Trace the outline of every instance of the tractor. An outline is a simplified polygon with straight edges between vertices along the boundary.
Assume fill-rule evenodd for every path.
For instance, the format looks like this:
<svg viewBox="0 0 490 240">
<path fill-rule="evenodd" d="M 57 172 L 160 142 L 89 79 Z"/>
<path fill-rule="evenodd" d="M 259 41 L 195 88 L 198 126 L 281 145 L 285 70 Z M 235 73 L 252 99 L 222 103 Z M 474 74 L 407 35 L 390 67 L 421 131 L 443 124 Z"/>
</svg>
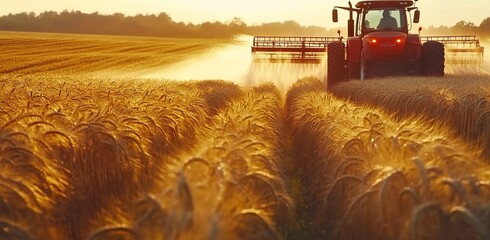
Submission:
<svg viewBox="0 0 490 240">
<path fill-rule="evenodd" d="M 358 2 L 354 8 L 349 1 L 349 7 L 334 7 L 332 14 L 333 23 L 338 21 L 338 9 L 347 10 L 349 14 L 348 27 L 348 37 L 346 41 L 346 45 L 342 42 L 330 42 L 327 46 L 327 63 L 328 67 L 327 80 L 327 87 L 349 78 L 358 78 L 362 80 L 373 76 L 396 75 L 407 75 L 444 76 L 445 60 L 445 51 L 444 44 L 438 41 L 426 41 L 423 45 L 419 34 L 410 34 L 412 15 L 413 11 L 413 23 L 418 23 L 420 18 L 420 12 L 414 5 L 414 1 L 370 0 Z M 354 13 L 356 13 L 356 21 L 354 21 Z"/>
<path fill-rule="evenodd" d="M 348 7 L 334 7 L 332 14 L 332 22 L 338 22 L 338 9 L 349 11 L 349 18 L 347 22 L 347 36 L 345 40 L 338 31 L 338 37 L 289 37 L 267 36 L 255 36 L 253 41 L 252 52 L 255 61 L 265 60 L 274 62 L 279 61 L 284 61 L 306 63 L 318 63 L 324 61 L 326 54 L 327 68 L 326 87 L 331 86 L 348 79 L 358 79 L 362 80 L 373 77 L 397 75 L 430 76 L 445 76 L 445 63 L 481 63 L 483 59 L 483 50 L 476 36 L 432 36 L 420 37 L 421 28 L 418 29 L 418 35 L 409 33 L 414 23 L 418 23 L 420 19 L 420 12 L 416 6 L 417 0 L 361 0 L 354 7 L 349 0 Z"/>
</svg>

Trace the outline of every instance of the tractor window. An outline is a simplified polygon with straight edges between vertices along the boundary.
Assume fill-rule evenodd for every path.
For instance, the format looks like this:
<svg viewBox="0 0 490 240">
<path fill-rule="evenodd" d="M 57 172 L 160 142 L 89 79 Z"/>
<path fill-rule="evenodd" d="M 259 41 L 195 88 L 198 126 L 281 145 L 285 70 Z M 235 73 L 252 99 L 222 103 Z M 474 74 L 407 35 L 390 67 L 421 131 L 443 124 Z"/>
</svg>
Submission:
<svg viewBox="0 0 490 240">
<path fill-rule="evenodd" d="M 377 31 L 399 31 L 403 30 L 402 27 L 403 22 L 402 21 L 402 13 L 400 9 L 371 9 L 366 11 L 364 19 L 364 28 L 366 32 Z"/>
</svg>

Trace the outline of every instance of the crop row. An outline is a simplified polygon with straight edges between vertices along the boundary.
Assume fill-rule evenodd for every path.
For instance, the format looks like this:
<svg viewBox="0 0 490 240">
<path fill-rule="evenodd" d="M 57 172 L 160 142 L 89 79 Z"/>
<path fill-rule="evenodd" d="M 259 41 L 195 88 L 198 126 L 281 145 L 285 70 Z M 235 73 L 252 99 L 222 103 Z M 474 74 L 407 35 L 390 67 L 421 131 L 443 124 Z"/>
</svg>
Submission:
<svg viewBox="0 0 490 240">
<path fill-rule="evenodd" d="M 316 233 L 316 238 L 351 239 L 487 239 L 489 235 L 489 210 L 490 191 L 488 166 L 471 147 L 451 135 L 447 128 L 413 118 L 404 120 L 397 120 L 384 113 L 381 109 L 357 105 L 351 102 L 340 100 L 322 90 L 322 84 L 316 80 L 303 80 L 292 87 L 287 96 L 287 110 L 291 126 L 297 158 L 297 167 L 302 173 L 302 182 L 307 190 L 306 197 L 309 208 L 308 214 Z"/>
<path fill-rule="evenodd" d="M 165 162 L 151 191 L 137 202 L 137 207 L 129 211 L 122 204 L 117 212 L 121 213 L 108 222 L 107 226 L 94 232 L 89 239 L 105 239 L 116 236 L 126 239 L 281 239 L 281 227 L 288 224 L 295 209 L 286 189 L 285 177 L 282 173 L 282 134 L 281 128 L 284 124 L 279 92 L 271 84 L 253 89 L 240 99 L 233 102 L 213 119 L 212 124 L 197 136 L 197 143 L 190 149 L 182 151 Z M 115 207 L 111 205 L 113 213 Z"/>
<path fill-rule="evenodd" d="M 470 141 L 479 148 L 483 150 L 482 154 L 486 159 L 490 158 L 490 111 L 490 90 L 487 86 L 489 78 L 485 76 L 450 76 L 443 79 L 404 78 L 398 79 L 391 78 L 365 82 L 351 82 L 339 85 L 332 90 L 336 96 L 352 100 L 360 104 L 381 107 L 387 111 L 394 113 L 397 118 L 402 119 L 407 118 L 420 117 L 429 122 L 443 122 L 458 135 Z"/>
<path fill-rule="evenodd" d="M 92 80 L 84 78 L 20 77 L 6 75 L 0 78 L 0 226 L 0 239 L 23 239 L 277 239 L 303 236 L 318 239 L 487 239 L 489 235 L 490 207 L 490 173 L 477 148 L 454 136 L 451 129 L 441 121 L 427 121 L 427 117 L 402 117 L 389 116 L 384 109 L 364 106 L 340 99 L 325 91 L 319 80 L 302 79 L 288 91 L 284 109 L 281 95 L 274 85 L 264 85 L 246 90 L 222 81 L 179 82 L 134 80 L 130 81 Z"/>
<path fill-rule="evenodd" d="M 241 95 L 240 90 L 233 84 L 212 81 L 195 83 L 147 82 L 86 81 L 74 79 L 64 81 L 54 78 L 18 78 L 6 76 L 0 80 L 0 169 L 2 173 L 0 199 L 0 225 L 13 236 L 24 235 L 26 239 L 82 239 L 87 235 L 93 221 L 104 207 L 109 206 L 118 201 L 129 201 L 148 191 L 154 183 L 154 179 L 171 154 L 193 145 L 198 131 L 210 123 L 211 117 L 233 99 Z"/>
</svg>

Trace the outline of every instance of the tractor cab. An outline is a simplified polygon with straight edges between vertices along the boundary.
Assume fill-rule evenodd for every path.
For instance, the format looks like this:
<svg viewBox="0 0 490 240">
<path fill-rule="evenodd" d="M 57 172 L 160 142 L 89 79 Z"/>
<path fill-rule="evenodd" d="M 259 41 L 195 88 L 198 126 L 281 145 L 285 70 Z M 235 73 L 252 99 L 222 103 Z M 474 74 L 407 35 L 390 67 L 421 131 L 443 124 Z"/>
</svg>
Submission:
<svg viewBox="0 0 490 240">
<path fill-rule="evenodd" d="M 411 27 L 411 22 L 407 19 L 411 18 L 411 11 L 416 9 L 415 14 L 414 22 L 418 24 L 420 13 L 415 6 L 413 8 L 413 1 L 362 1 L 356 4 L 356 8 L 360 9 L 357 22 L 358 24 L 356 28 L 356 35 L 364 36 L 365 35 L 372 32 L 385 31 L 396 31 L 408 34 Z"/>
<path fill-rule="evenodd" d="M 403 8 L 398 8 L 387 7 L 383 8 L 379 8 L 365 9 L 360 17 L 361 21 L 358 21 L 357 31 L 358 29 L 357 35 L 363 36 L 369 33 L 375 32 L 386 31 L 393 31 L 402 32 L 408 35 L 408 28 L 405 11 Z"/>
<path fill-rule="evenodd" d="M 338 9 L 346 10 L 350 12 L 350 17 L 348 21 L 348 37 L 361 36 L 361 37 L 371 32 L 392 31 L 405 32 L 407 35 L 411 27 L 411 22 L 406 19 L 411 18 L 411 11 L 416 10 L 413 21 L 415 23 L 419 22 L 420 13 L 412 1 L 372 0 L 370 1 L 361 1 L 356 4 L 355 9 L 349 1 L 349 7 L 335 7 L 332 14 L 333 20 L 334 22 L 338 22 Z M 358 14 L 354 20 L 354 13 Z M 355 21 L 358 24 L 354 24 Z"/>
</svg>

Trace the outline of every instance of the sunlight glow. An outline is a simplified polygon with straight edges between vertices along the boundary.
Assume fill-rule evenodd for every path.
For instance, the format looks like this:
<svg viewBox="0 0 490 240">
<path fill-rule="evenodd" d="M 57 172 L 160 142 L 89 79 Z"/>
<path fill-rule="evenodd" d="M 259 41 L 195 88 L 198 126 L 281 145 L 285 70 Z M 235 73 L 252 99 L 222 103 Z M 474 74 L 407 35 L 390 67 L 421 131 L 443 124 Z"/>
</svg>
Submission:
<svg viewBox="0 0 490 240">
<path fill-rule="evenodd" d="M 161 12 L 166 12 L 176 21 L 199 23 L 207 21 L 217 21 L 226 22 L 237 16 L 249 25 L 270 22 L 293 20 L 305 25 L 315 25 L 329 28 L 346 25 L 347 13 L 339 13 L 340 24 L 333 24 L 331 20 L 331 10 L 336 5 L 346 5 L 348 1 L 309 0 L 305 1 L 289 0 L 271 0 L 267 1 L 255 0 L 244 1 L 234 0 L 212 0 L 206 1 L 184 0 L 108 0 L 104 1 L 94 0 L 47 0 L 43 1 L 33 0 L 4 1 L 0 10 L 0 15 L 23 12 L 34 12 L 39 13 L 45 11 L 79 10 L 87 13 L 98 12 L 104 14 L 110 14 L 118 12 L 128 15 L 145 14 L 157 14 Z M 487 8 L 481 7 L 484 1 L 478 0 L 452 1 L 442 0 L 420 0 L 417 4 L 421 11 L 421 25 L 428 26 L 452 25 L 462 20 L 472 22 L 479 25 L 484 18 L 489 16 Z"/>
</svg>

